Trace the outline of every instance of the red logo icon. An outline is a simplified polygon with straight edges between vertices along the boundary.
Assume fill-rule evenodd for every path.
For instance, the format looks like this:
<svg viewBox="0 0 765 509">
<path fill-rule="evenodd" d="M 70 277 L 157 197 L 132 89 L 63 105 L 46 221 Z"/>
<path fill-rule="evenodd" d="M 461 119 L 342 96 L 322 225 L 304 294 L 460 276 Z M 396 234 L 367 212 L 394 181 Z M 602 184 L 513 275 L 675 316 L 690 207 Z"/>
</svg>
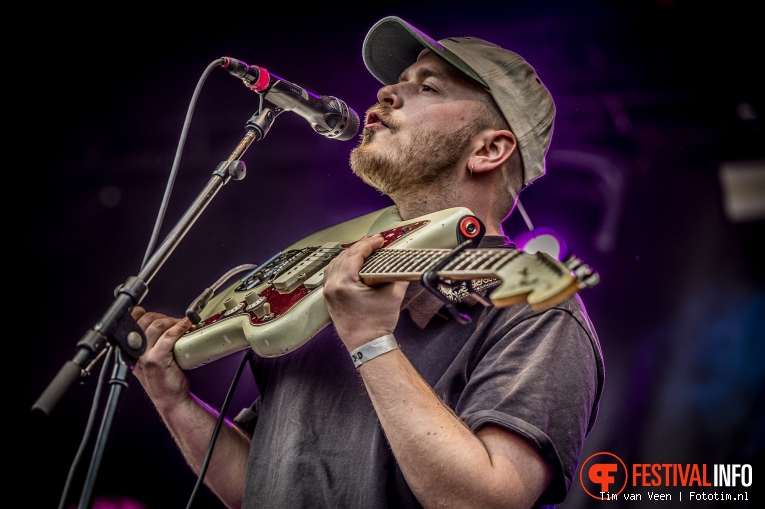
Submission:
<svg viewBox="0 0 765 509">
<path fill-rule="evenodd" d="M 611 453 L 605 452 L 600 452 L 592 455 L 583 462 L 580 471 L 580 483 L 587 494 L 596 499 L 601 500 L 608 500 L 623 491 L 628 481 L 628 472 L 625 463 L 617 456 Z"/>
</svg>

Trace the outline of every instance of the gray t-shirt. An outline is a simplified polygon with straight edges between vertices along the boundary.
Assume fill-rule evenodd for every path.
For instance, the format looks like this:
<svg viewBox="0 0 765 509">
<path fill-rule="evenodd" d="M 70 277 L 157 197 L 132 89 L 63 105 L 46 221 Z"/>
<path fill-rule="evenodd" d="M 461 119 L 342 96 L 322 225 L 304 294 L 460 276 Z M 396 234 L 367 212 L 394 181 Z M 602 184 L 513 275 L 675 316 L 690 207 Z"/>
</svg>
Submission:
<svg viewBox="0 0 765 509">
<path fill-rule="evenodd" d="M 561 502 L 568 492 L 580 458 L 583 442 L 594 424 L 605 375 L 599 342 L 578 295 L 542 312 L 534 311 L 526 304 L 497 308 L 474 304 L 465 310 L 472 320 L 463 326 L 446 313 L 442 302 L 418 283 L 411 283 L 407 292 L 395 335 L 404 354 L 445 403 L 475 431 L 489 422 L 507 428 L 530 440 L 553 469 L 554 478 L 537 503 L 541 505 Z M 407 485 L 387 443 L 361 379 L 334 328 L 329 326 L 296 350 L 284 356 L 266 359 L 255 357 L 255 378 L 261 396 L 251 410 L 249 424 L 240 423 L 253 434 L 243 508 L 357 508 L 372 509 L 421 507 Z M 504 237 L 485 237 L 480 247 L 494 247 L 508 243 Z"/>
</svg>

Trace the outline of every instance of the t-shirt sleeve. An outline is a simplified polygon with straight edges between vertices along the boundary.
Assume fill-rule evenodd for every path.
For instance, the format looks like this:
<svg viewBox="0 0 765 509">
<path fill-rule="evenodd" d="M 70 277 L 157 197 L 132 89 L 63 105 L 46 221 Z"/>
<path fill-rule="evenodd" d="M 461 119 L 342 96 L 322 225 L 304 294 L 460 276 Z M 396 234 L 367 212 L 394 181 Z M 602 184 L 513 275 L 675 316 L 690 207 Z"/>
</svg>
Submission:
<svg viewBox="0 0 765 509">
<path fill-rule="evenodd" d="M 476 430 L 489 423 L 504 427 L 521 435 L 533 443 L 553 469 L 554 476 L 538 503 L 557 503 L 565 498 L 575 475 L 584 441 L 594 421 L 603 379 L 603 368 L 599 343 L 577 298 L 572 298 L 557 306 L 541 312 L 532 312 L 496 327 L 479 353 L 456 411 L 472 429 Z"/>
</svg>

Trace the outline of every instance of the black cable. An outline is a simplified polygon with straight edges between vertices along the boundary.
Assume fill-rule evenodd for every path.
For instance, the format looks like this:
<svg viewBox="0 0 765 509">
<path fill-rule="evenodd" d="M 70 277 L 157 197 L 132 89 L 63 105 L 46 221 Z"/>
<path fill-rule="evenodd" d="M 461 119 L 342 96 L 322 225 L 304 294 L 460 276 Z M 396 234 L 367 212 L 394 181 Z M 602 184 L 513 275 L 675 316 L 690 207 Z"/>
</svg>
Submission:
<svg viewBox="0 0 765 509">
<path fill-rule="evenodd" d="M 242 372 L 252 355 L 252 349 L 247 349 L 238 367 L 221 409 L 213 431 L 206 456 L 196 483 L 191 494 L 187 505 L 187 509 L 191 508 L 194 499 L 199 488 L 202 484 L 213 453 L 215 443 L 221 427 L 225 420 L 225 416 Z"/>
</svg>

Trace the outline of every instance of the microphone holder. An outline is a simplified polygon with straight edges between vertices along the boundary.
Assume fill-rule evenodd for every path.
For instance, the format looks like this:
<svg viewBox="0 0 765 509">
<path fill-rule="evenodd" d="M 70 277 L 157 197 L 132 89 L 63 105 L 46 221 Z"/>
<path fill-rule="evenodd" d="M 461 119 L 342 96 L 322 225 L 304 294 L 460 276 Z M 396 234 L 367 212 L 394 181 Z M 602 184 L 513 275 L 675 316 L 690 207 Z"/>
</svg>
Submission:
<svg viewBox="0 0 765 509">
<path fill-rule="evenodd" d="M 83 509 L 89 508 L 92 503 L 92 489 L 121 395 L 126 386 L 133 366 L 146 349 L 145 335 L 130 314 L 134 306 L 140 303 L 147 293 L 150 282 L 219 190 L 231 180 L 242 180 L 246 174 L 246 166 L 240 159 L 252 143 L 261 139 L 266 135 L 279 111 L 262 107 L 261 103 L 261 108 L 246 124 L 246 133 L 228 158 L 217 166 L 209 181 L 156 250 L 143 266 L 137 275 L 128 277 L 125 283 L 115 288 L 115 299 L 95 325 L 84 334 L 77 344 L 77 350 L 73 358 L 65 363 L 32 407 L 32 411 L 48 415 L 71 385 L 78 379 L 87 377 L 90 361 L 98 357 L 108 343 L 116 347 L 115 362 L 110 382 L 111 390 L 78 508 Z"/>
</svg>

